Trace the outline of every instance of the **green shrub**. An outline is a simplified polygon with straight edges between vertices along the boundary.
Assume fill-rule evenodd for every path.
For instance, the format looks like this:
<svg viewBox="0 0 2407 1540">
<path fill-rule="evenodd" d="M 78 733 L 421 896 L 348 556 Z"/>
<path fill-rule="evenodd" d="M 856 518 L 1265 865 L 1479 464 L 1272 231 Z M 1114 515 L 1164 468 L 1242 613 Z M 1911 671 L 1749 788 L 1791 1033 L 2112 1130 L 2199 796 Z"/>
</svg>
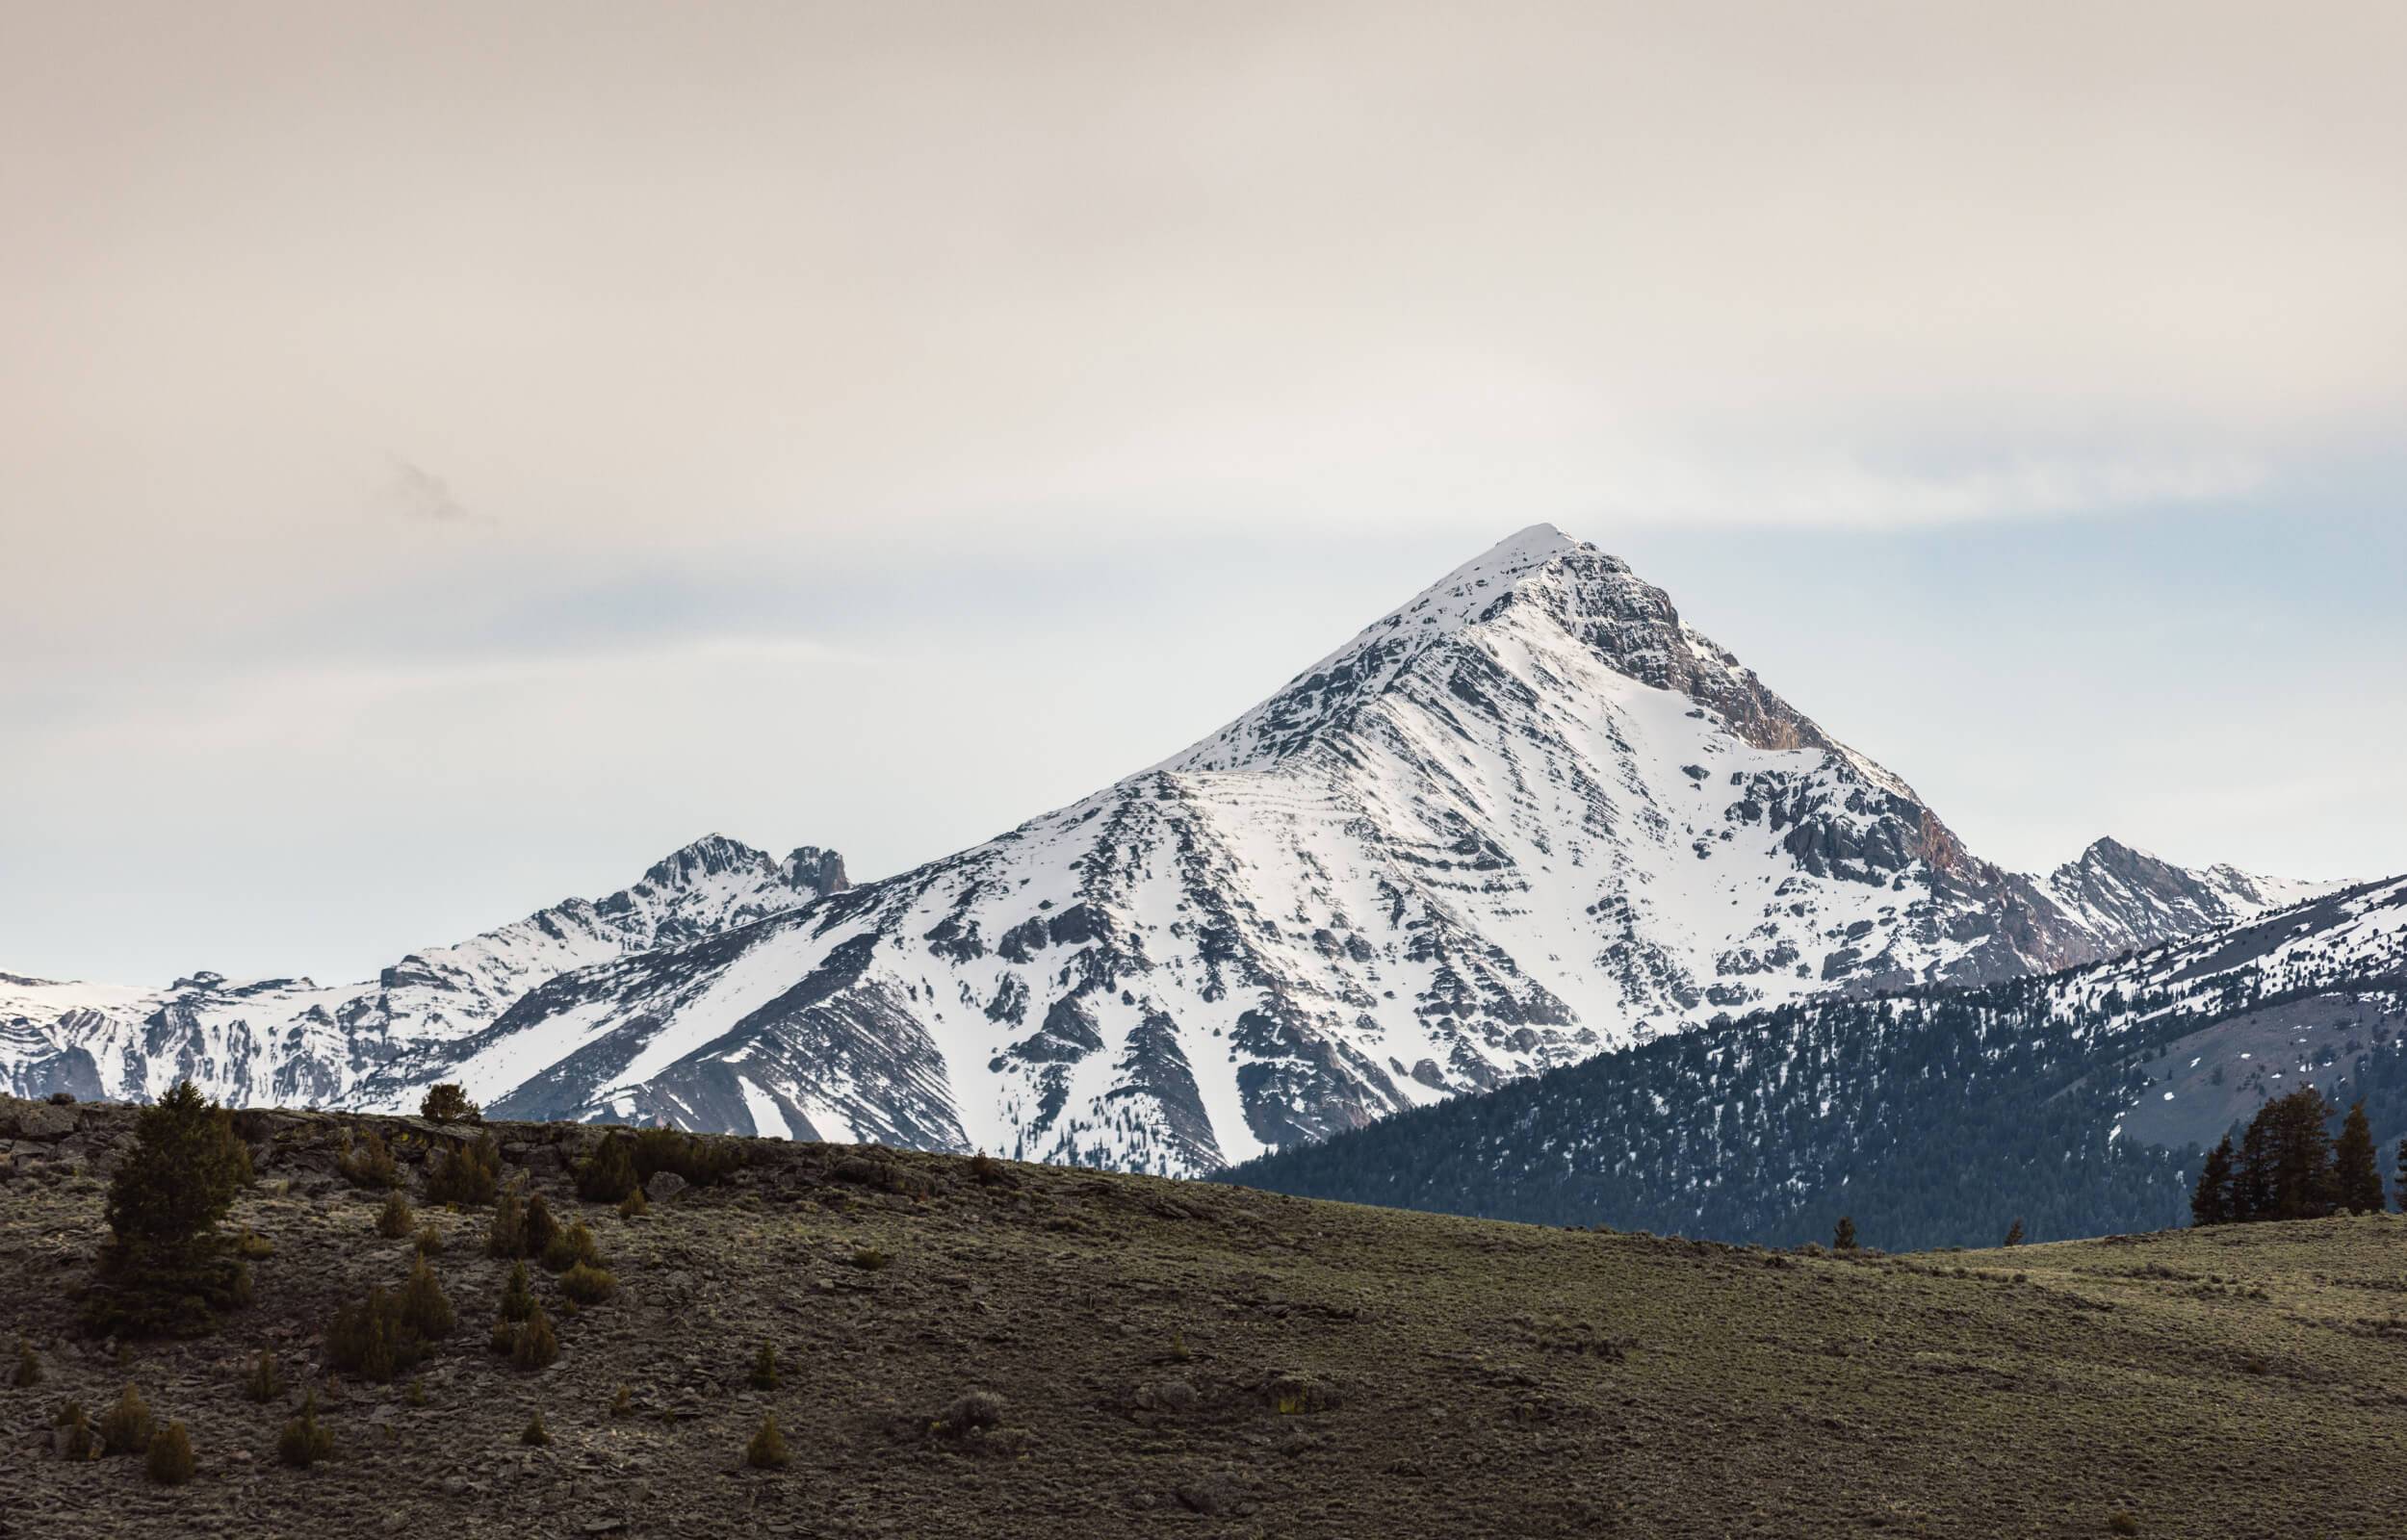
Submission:
<svg viewBox="0 0 2407 1540">
<path fill-rule="evenodd" d="M 467 1095 L 462 1086 L 456 1083 L 441 1083 L 430 1088 L 422 1102 L 421 1116 L 430 1121 L 441 1123 L 480 1121 L 480 1110 Z"/>
<path fill-rule="evenodd" d="M 514 1264 L 507 1278 L 500 1308 L 501 1319 L 513 1322 L 525 1321 L 534 1310 L 537 1305 L 530 1288 L 529 1275 L 523 1262 Z"/>
<path fill-rule="evenodd" d="M 624 1384 L 617 1386 L 609 1410 L 609 1415 L 614 1419 L 623 1419 L 634 1414 L 631 1388 Z"/>
<path fill-rule="evenodd" d="M 375 1227 L 378 1235 L 387 1239 L 400 1239 L 410 1234 L 416 1222 L 414 1213 L 402 1194 L 397 1190 L 390 1194 L 378 1217 Z"/>
<path fill-rule="evenodd" d="M 427 1341 L 438 1340 L 450 1334 L 454 1324 L 454 1312 L 436 1276 L 423 1257 L 417 1260 L 401 1296 L 400 1311 L 401 1322 L 406 1330 Z"/>
<path fill-rule="evenodd" d="M 520 1326 L 518 1322 L 505 1318 L 496 1320 L 489 1333 L 488 1345 L 491 1351 L 499 1356 L 509 1357 L 514 1355 Z"/>
<path fill-rule="evenodd" d="M 524 1371 L 539 1371 L 557 1361 L 558 1348 L 556 1333 L 548 1316 L 538 1305 L 517 1329 L 511 1354 L 513 1365 Z"/>
<path fill-rule="evenodd" d="M 444 1150 L 434 1164 L 427 1184 L 427 1195 L 429 1202 L 479 1206 L 495 1201 L 499 1186 L 500 1158 L 498 1146 L 488 1132 L 470 1142 Z"/>
<path fill-rule="evenodd" d="M 43 1369 L 28 1339 L 20 1337 L 16 1362 L 12 1376 L 12 1385 L 20 1388 L 30 1388 L 40 1384 L 44 1376 Z"/>
<path fill-rule="evenodd" d="M 279 1463 L 290 1467 L 305 1469 L 319 1462 L 331 1458 L 333 1451 L 331 1435 L 319 1425 L 316 1417 L 317 1402 L 314 1391 L 308 1394 L 298 1416 L 287 1422 L 280 1432 L 277 1446 Z"/>
<path fill-rule="evenodd" d="M 603 1262 L 590 1230 L 580 1220 L 554 1234 L 542 1251 L 542 1263 L 547 1270 L 559 1272 L 580 1265 L 598 1268 Z"/>
<path fill-rule="evenodd" d="M 539 1407 L 532 1414 L 530 1422 L 522 1432 L 519 1441 L 522 1445 L 531 1447 L 548 1447 L 554 1442 L 544 1425 Z"/>
<path fill-rule="evenodd" d="M 400 1175 L 397 1163 L 384 1140 L 376 1132 L 369 1131 L 357 1137 L 347 1136 L 346 1146 L 337 1163 L 340 1173 L 356 1187 L 368 1189 L 389 1189 L 399 1187 Z"/>
<path fill-rule="evenodd" d="M 761 1348 L 750 1374 L 750 1383 L 753 1389 L 765 1391 L 777 1389 L 781 1381 L 774 1348 L 765 1342 Z"/>
<path fill-rule="evenodd" d="M 614 1132 L 606 1137 L 590 1156 L 578 1167 L 577 1183 L 580 1196 L 589 1202 L 621 1202 L 638 1189 L 639 1179 L 634 1164 L 634 1141 L 625 1135 Z"/>
<path fill-rule="evenodd" d="M 631 1190 L 619 1204 L 618 1211 L 621 1219 L 632 1219 L 647 1215 L 650 1206 L 647 1194 L 642 1187 L 636 1186 Z"/>
<path fill-rule="evenodd" d="M 70 1399 L 62 1404 L 52 1421 L 53 1427 L 64 1431 L 62 1456 L 70 1461 L 83 1461 L 97 1458 L 101 1450 L 100 1442 L 95 1436 L 80 1401 Z"/>
<path fill-rule="evenodd" d="M 240 1186 L 251 1179 L 249 1149 L 235 1135 L 230 1116 L 185 1081 L 138 1116 L 134 1147 L 118 1165 L 108 1193 L 106 1216 L 113 1237 L 102 1248 L 97 1279 L 86 1298 L 83 1323 L 94 1334 L 198 1336 L 215 1329 L 219 1311 L 246 1304 L 250 1296 L 247 1270 L 224 1238 L 214 1233 Z"/>
<path fill-rule="evenodd" d="M 864 1270 L 880 1270 L 890 1265 L 891 1257 L 881 1249 L 873 1246 L 865 1246 L 856 1250 L 851 1259 L 851 1266 Z"/>
<path fill-rule="evenodd" d="M 446 1239 L 443 1232 L 429 1219 L 422 1224 L 415 1237 L 415 1248 L 422 1257 L 441 1255 L 446 1246 Z"/>
<path fill-rule="evenodd" d="M 147 1447 L 146 1472 L 151 1480 L 162 1485 L 181 1485 L 191 1480 L 194 1473 L 194 1460 L 186 1424 L 180 1421 L 172 1421 L 151 1440 Z"/>
<path fill-rule="evenodd" d="M 754 1469 L 783 1469 L 789 1463 L 789 1457 L 772 1411 L 764 1413 L 764 1420 L 747 1447 L 746 1463 Z"/>
<path fill-rule="evenodd" d="M 580 1306 L 589 1306 L 608 1300 L 615 1291 L 615 1279 L 613 1273 L 580 1261 L 566 1270 L 558 1280 L 562 1294 Z"/>
<path fill-rule="evenodd" d="M 152 1415 L 137 1387 L 130 1383 L 124 1387 L 118 1399 L 100 1422 L 98 1430 L 105 1453 L 138 1453 L 146 1450 L 156 1430 Z"/>
<path fill-rule="evenodd" d="M 534 1194 L 526 1204 L 524 1246 L 523 1255 L 545 1257 L 561 1233 L 560 1228 L 551 1212 L 547 1201 L 541 1194 Z"/>
<path fill-rule="evenodd" d="M 2109 1533 L 2122 1536 L 2135 1535 L 2140 1532 L 2139 1523 L 2135 1515 L 2127 1511 L 2118 1511 L 2110 1516 L 2107 1527 Z"/>
<path fill-rule="evenodd" d="M 405 1399 L 406 1404 L 412 1407 L 425 1407 L 429 1401 L 424 1379 L 414 1377 L 407 1388 Z"/>
<path fill-rule="evenodd" d="M 746 1163 L 743 1147 L 730 1140 L 706 1138 L 671 1128 L 648 1128 L 637 1131 L 612 1131 L 578 1169 L 579 1196 L 592 1202 L 619 1202 L 659 1171 L 672 1171 L 694 1186 L 712 1186 Z"/>
<path fill-rule="evenodd" d="M 243 1387 L 246 1398 L 251 1401 L 264 1404 L 276 1399 L 283 1393 L 273 1354 L 263 1349 L 258 1354 L 251 1370 L 246 1376 Z"/>
<path fill-rule="evenodd" d="M 486 1253 L 496 1258 L 514 1258 L 527 1254 L 527 1236 L 525 1208 L 514 1188 L 499 1194 L 496 1203 L 494 1219 L 487 1237 Z"/>
</svg>

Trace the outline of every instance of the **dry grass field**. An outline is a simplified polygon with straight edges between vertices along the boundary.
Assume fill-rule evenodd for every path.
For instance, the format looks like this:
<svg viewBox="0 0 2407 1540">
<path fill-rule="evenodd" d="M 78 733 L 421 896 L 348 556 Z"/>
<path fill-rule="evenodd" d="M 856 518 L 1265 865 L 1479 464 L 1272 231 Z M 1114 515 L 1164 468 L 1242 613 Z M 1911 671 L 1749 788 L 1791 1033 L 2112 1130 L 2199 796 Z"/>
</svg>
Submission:
<svg viewBox="0 0 2407 1540">
<path fill-rule="evenodd" d="M 595 1232 L 616 1295 L 579 1311 L 548 1271 L 531 1270 L 561 1348 L 550 1368 L 522 1371 L 487 1347 L 508 1266 L 483 1254 L 491 1209 L 421 1207 L 445 1243 L 430 1259 L 459 1321 L 427 1360 L 386 1383 L 328 1370 L 323 1334 L 340 1303 L 407 1277 L 416 1243 L 376 1233 L 384 1198 L 335 1174 L 346 1130 L 381 1129 L 415 1200 L 427 1152 L 461 1133 L 402 1118 L 245 1114 L 259 1173 L 231 1218 L 274 1247 L 252 1265 L 255 1300 L 210 1338 L 120 1344 L 77 1335 L 76 1301 L 101 1241 L 105 1178 L 131 1114 L 0 1102 L 0 1348 L 30 1342 L 41 1383 L 0 1390 L 0 1536 L 36 1540 L 105 1535 L 1488 1536 L 2396 1536 L 2407 1531 L 2407 1219 L 2374 1217 L 1915 1256 L 1788 1254 L 1635 1235 L 1553 1230 L 1320 1203 L 1231 1188 L 839 1146 L 744 1142 L 751 1162 L 724 1182 L 662 1195 L 639 1218 L 577 1200 L 569 1172 L 599 1130 L 496 1124 L 505 1170 Z M 154 1485 L 140 1457 L 62 1458 L 52 1415 L 70 1397 L 98 1419 L 128 1382 L 189 1430 L 198 1471 L 188 1486 Z M 278 1464 L 278 1432 L 313 1394 L 334 1455 L 307 1470 Z M 789 1458 L 781 1470 L 748 1466 L 746 1447 L 773 1413 Z M 261 1349 L 275 1354 L 285 1386 L 263 1404 L 241 1390 Z M 778 1366 L 773 1389 L 753 1384 L 764 1344 Z M 538 1411 L 553 1442 L 521 1442 Z"/>
</svg>

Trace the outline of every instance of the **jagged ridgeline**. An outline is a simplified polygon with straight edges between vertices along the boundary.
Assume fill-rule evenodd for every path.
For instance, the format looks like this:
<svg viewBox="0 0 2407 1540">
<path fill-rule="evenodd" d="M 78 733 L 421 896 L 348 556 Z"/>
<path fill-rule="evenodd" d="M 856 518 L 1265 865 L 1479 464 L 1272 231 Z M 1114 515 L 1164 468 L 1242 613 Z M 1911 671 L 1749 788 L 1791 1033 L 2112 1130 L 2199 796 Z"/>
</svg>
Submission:
<svg viewBox="0 0 2407 1540">
<path fill-rule="evenodd" d="M 2033 1241 L 2185 1224 L 2203 1150 L 2269 1099 L 2313 1085 L 2339 1110 L 2362 1099 L 2383 1150 L 2407 1132 L 2407 884 L 2395 881 L 2327 898 L 2234 932 L 2054 977 L 1898 998 L 1807 1001 L 1639 1047 L 1237 1168 L 1226 1179 L 1304 1195 L 1557 1224 L 1599 1225 L 1778 1245 L 1828 1238 L 1838 1216 L 1851 1216 L 1864 1244 L 1898 1248 L 1996 1244 L 2018 1218 Z"/>
<path fill-rule="evenodd" d="M 1668 595 L 1612 554 L 1538 525 L 1472 557 L 1185 751 L 964 852 L 855 887 L 823 851 L 777 860 L 721 839 L 691 848 L 612 900 L 561 907 L 461 947 L 413 955 L 376 984 L 339 988 L 196 976 L 165 992 L 0 978 L 0 1085 L 25 1092 L 147 1097 L 185 1076 L 228 1102 L 411 1109 L 430 1084 L 453 1080 L 497 1117 L 667 1123 L 686 1130 L 855 1141 L 1191 1175 L 1736 1014 L 1812 998 L 2019 978 L 2247 919 L 2301 896 L 2301 887 L 2219 867 L 2187 871 L 2108 840 L 2048 876 L 2023 876 L 1979 859 L 1903 779 L 1850 748 L 1684 619 Z"/>
</svg>

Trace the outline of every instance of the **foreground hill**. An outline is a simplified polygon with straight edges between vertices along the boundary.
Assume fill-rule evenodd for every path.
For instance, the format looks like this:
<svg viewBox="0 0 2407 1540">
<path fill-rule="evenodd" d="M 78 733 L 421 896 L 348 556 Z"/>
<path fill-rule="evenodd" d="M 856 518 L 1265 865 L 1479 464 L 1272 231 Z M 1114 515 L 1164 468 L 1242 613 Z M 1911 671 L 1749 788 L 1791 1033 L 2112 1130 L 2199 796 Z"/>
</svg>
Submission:
<svg viewBox="0 0 2407 1540">
<path fill-rule="evenodd" d="M 1829 1234 L 1835 1217 L 1851 1214 L 1868 1241 L 1902 1245 L 1982 1243 L 2022 1218 L 2035 1239 L 2158 1227 L 2186 1219 L 2200 1151 L 2274 1096 L 2313 1084 L 2340 1108 L 2364 1098 L 2381 1151 L 2407 1136 L 2407 878 L 2334 893 L 2244 925 L 2055 976 L 1875 999 L 1807 1001 L 1616 1054 L 1236 1168 L 1231 1180 L 1303 1194 L 1542 1222 L 1603 1222 L 1721 1239 L 1790 1244 Z"/>
<path fill-rule="evenodd" d="M 1905 782 L 1837 739 L 1682 618 L 1669 597 L 1610 554 L 1540 525 L 1501 542 L 1376 621 L 1255 708 L 1172 758 L 971 849 L 747 928 L 572 972 L 530 992 L 453 1055 L 470 1093 L 511 1117 L 662 1120 L 684 1128 L 837 1138 L 1189 1175 L 1702 1023 L 1715 1014 L 1821 995 L 2016 977 L 2250 918 L 2301 890 L 2222 868 L 2191 873 L 2106 841 L 2044 880 L 2009 873 L 1974 856 Z"/>
<path fill-rule="evenodd" d="M 71 1298 L 99 1241 L 102 1180 L 130 1113 L 0 1102 L 0 1331 L 30 1338 L 46 1377 L 36 1389 L 0 1388 L 0 1523 L 42 1539 L 196 1532 L 514 1535 L 1727 1535 L 2391 1536 L 2407 1491 L 2407 1329 L 2398 1284 L 2407 1222 L 2388 1216 L 1913 1257 L 1816 1256 L 1349 1207 L 1225 1187 L 842 1146 L 740 1142 L 746 1165 L 719 1185 L 669 1191 L 640 1219 L 576 1202 L 565 1164 L 603 1134 L 587 1126 L 497 1126 L 506 1168 L 595 1230 L 619 1292 L 573 1317 L 544 1273 L 535 1290 L 559 1322 L 557 1363 L 522 1373 L 483 1348 L 505 1268 L 481 1253 L 489 1210 L 426 1211 L 448 1244 L 433 1263 L 461 1321 L 407 1386 L 327 1374 L 320 1333 L 338 1302 L 407 1272 L 412 1244 L 377 1238 L 378 1196 L 344 1185 L 331 1168 L 344 1131 L 382 1128 L 416 1192 L 426 1151 L 461 1134 L 413 1121 L 258 1113 L 241 1119 L 262 1176 L 234 1215 L 275 1247 L 253 1267 L 257 1299 L 220 1337 L 187 1345 L 94 1344 L 70 1335 Z M 190 1431 L 199 1469 L 190 1487 L 152 1487 L 131 1457 L 71 1464 L 49 1453 L 51 1408 L 71 1396 L 97 1415 L 129 1380 Z M 335 1457 L 306 1472 L 275 1464 L 277 1429 L 314 1390 Z M 792 1456 L 784 1471 L 747 1470 L 741 1452 L 770 1411 Z M 276 1353 L 290 1387 L 262 1406 L 237 1389 L 259 1348 Z M 764 1343 L 781 1361 L 776 1389 L 749 1383 Z M 554 1442 L 519 1442 L 538 1410 Z"/>
</svg>

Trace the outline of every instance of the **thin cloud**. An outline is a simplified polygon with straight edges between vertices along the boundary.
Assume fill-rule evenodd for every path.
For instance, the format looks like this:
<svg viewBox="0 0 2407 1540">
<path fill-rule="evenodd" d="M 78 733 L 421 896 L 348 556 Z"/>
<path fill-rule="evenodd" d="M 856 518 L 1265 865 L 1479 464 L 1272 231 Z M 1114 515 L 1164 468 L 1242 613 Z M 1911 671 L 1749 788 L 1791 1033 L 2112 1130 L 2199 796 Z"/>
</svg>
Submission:
<svg viewBox="0 0 2407 1540">
<path fill-rule="evenodd" d="M 470 510 L 455 495 L 447 481 L 417 464 L 398 455 L 391 457 L 392 473 L 381 500 L 388 506 L 398 509 L 404 518 L 427 523 L 483 525 L 499 523 L 493 516 Z"/>
</svg>

